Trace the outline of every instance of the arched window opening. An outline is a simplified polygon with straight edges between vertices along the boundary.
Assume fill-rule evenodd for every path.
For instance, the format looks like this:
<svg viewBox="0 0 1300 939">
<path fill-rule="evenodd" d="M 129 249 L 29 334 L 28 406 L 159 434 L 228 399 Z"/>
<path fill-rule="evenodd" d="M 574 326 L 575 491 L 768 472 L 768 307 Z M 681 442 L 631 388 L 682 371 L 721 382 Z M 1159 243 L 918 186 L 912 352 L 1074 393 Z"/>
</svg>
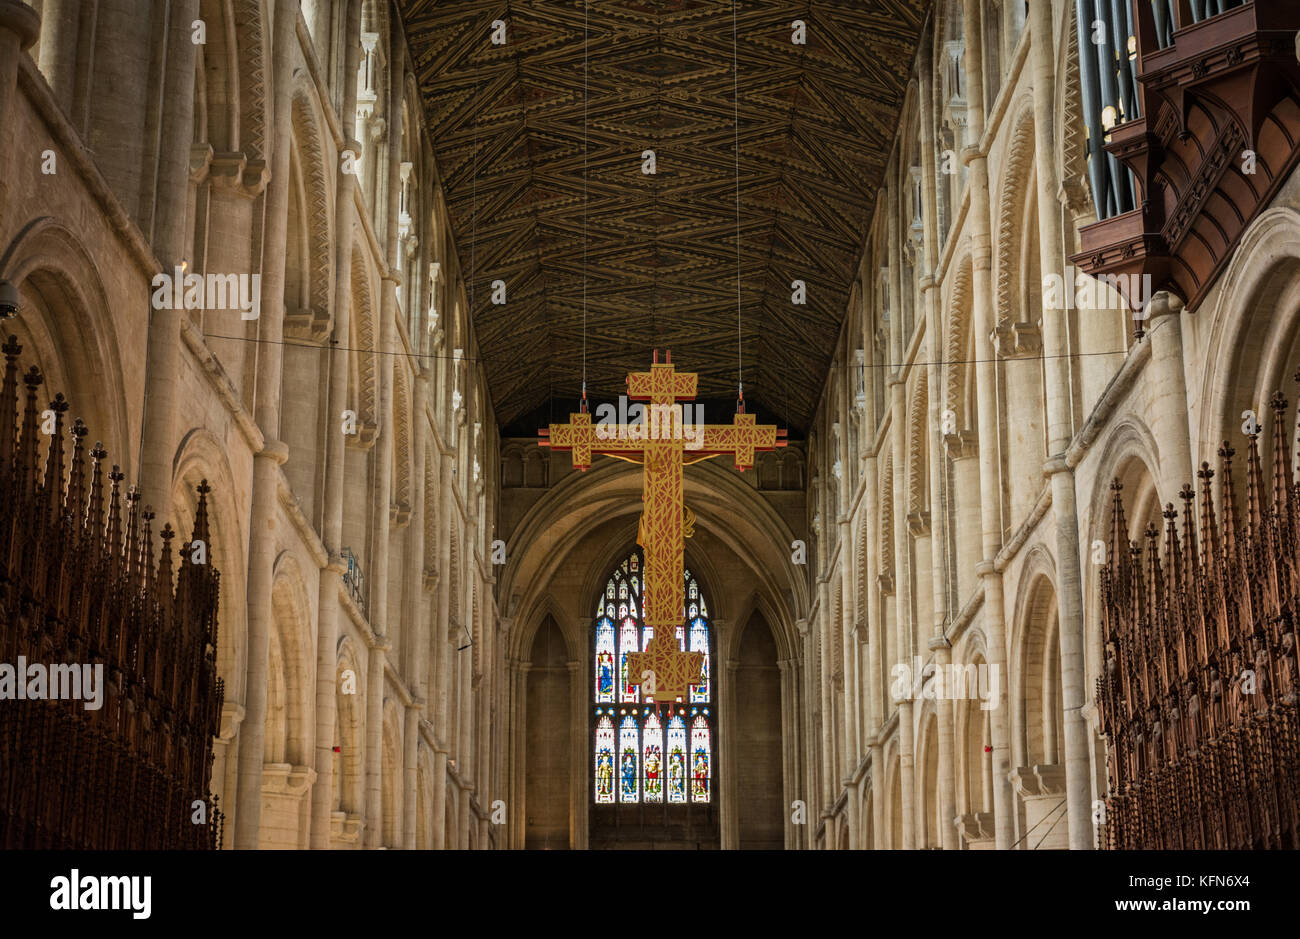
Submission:
<svg viewBox="0 0 1300 939">
<path fill-rule="evenodd" d="M 654 631 L 643 619 L 642 595 L 644 562 L 637 548 L 610 573 L 596 609 L 593 643 L 593 801 L 598 805 L 645 803 L 711 803 L 714 789 L 715 713 L 710 610 L 704 594 L 689 568 L 684 573 L 684 610 L 676 635 L 679 650 L 704 653 L 702 683 L 690 685 L 687 701 L 645 704 L 643 692 L 628 673 L 628 655 L 646 649 Z"/>
</svg>

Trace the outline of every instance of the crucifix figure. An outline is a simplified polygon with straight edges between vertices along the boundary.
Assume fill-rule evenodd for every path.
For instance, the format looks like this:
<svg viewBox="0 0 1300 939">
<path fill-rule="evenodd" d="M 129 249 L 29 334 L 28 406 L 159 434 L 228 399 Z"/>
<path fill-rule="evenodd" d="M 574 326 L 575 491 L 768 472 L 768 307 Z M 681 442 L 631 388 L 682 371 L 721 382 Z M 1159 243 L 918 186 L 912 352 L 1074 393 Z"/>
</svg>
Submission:
<svg viewBox="0 0 1300 939">
<path fill-rule="evenodd" d="M 646 403 L 641 423 L 613 424 L 603 421 L 593 425 L 584 400 L 582 413 L 572 413 L 569 424 L 554 424 L 539 432 L 539 445 L 572 452 L 572 465 L 585 472 L 594 453 L 643 464 L 643 509 L 636 538 L 645 555 L 642 596 L 644 623 L 653 631 L 644 651 L 628 655 L 628 684 L 642 686 L 646 702 L 685 701 L 691 684 L 701 683 L 704 653 L 681 651 L 676 640 L 676 627 L 684 622 L 684 524 L 683 465 L 731 453 L 738 471 L 753 467 L 755 453 L 786 446 L 785 433 L 773 425 L 757 425 L 755 415 L 738 412 L 730 425 L 683 425 L 681 401 L 691 401 L 696 396 L 697 374 L 675 372 L 669 353 L 661 364 L 656 351 L 650 372 L 631 372 L 627 379 L 627 399 Z"/>
</svg>

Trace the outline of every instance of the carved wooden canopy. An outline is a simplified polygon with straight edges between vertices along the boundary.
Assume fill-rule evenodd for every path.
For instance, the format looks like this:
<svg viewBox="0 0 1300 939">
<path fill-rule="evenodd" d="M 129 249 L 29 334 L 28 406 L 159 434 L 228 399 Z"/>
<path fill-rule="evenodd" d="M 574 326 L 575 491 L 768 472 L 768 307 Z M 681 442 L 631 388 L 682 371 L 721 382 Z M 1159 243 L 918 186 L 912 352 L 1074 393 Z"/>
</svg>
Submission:
<svg viewBox="0 0 1300 939">
<path fill-rule="evenodd" d="M 732 68 L 732 4 L 723 0 L 592 0 L 587 10 L 587 363 L 590 394 L 613 396 L 652 348 L 668 348 L 699 377 L 701 398 L 735 398 L 737 374 L 735 135 L 733 81 L 739 89 L 740 245 L 746 398 L 797 428 L 807 428 L 823 385 L 892 141 L 928 0 L 788 3 L 748 0 L 736 3 L 738 74 Z M 399 2 L 434 144 L 478 339 L 498 420 L 508 426 L 555 399 L 563 413 L 580 394 L 582 352 L 584 166 L 584 5 L 576 0 L 405 0 Z M 791 303 L 793 279 L 807 283 L 807 305 Z M 492 304 L 494 280 L 507 282 L 507 303 Z M 506 22 L 506 43 L 491 43 L 494 19 Z M 657 173 L 643 174 L 643 151 L 653 149 Z M 795 43 L 794 19 L 804 21 L 806 42 Z"/>
</svg>

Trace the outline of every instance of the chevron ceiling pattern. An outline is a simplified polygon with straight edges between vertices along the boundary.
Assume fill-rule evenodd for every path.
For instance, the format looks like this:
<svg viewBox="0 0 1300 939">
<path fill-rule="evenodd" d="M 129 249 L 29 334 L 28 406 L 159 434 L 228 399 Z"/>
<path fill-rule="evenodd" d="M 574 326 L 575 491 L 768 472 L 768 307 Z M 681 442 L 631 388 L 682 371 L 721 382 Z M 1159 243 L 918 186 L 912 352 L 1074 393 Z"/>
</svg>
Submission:
<svg viewBox="0 0 1300 939">
<path fill-rule="evenodd" d="M 808 428 L 826 376 L 893 138 L 928 0 L 742 1 L 734 6 L 738 69 L 733 72 L 733 7 L 730 0 L 592 0 L 587 8 L 586 172 L 584 197 L 584 5 L 578 0 L 400 0 L 401 12 L 435 147 L 477 336 L 499 422 L 506 427 L 548 406 L 561 415 L 577 405 L 583 373 L 584 205 L 585 197 L 586 365 L 589 396 L 601 400 L 622 393 L 627 371 L 646 367 L 653 348 L 669 348 L 678 367 L 700 373 L 700 398 L 735 400 L 738 359 L 736 141 L 738 127 L 740 316 L 746 401 L 800 432 Z M 807 305 L 792 304 L 792 280 L 806 282 Z M 492 281 L 506 281 L 506 303 L 492 303 Z M 496 19 L 506 22 L 506 43 L 490 41 Z M 644 150 L 655 150 L 656 174 L 643 173 Z M 806 23 L 805 44 L 792 43 L 795 19 Z"/>
</svg>

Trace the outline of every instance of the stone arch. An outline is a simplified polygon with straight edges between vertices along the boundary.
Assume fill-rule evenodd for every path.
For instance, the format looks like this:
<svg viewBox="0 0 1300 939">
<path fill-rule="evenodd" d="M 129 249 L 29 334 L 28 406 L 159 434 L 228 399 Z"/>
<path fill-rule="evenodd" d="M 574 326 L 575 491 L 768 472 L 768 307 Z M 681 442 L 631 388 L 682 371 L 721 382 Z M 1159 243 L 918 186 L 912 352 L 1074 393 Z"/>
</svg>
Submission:
<svg viewBox="0 0 1300 939">
<path fill-rule="evenodd" d="M 922 705 L 918 724 L 920 729 L 917 736 L 916 753 L 917 769 L 916 778 L 920 827 L 917 847 L 921 849 L 936 849 L 942 847 L 942 833 L 945 825 L 952 822 L 941 817 L 942 809 L 939 798 L 938 741 L 938 719 L 933 700 L 925 700 Z"/>
<path fill-rule="evenodd" d="M 400 508 L 411 509 L 412 501 L 412 472 L 413 466 L 411 442 L 411 402 L 410 381 L 404 363 L 399 360 L 395 365 L 392 425 L 395 431 L 394 438 L 393 470 L 394 474 L 393 500 Z"/>
<path fill-rule="evenodd" d="M 203 106 L 195 110 L 195 143 L 208 143 L 216 154 L 234 153 L 240 149 L 241 75 L 240 59 L 243 53 L 229 0 L 200 0 L 199 15 L 206 27 L 205 43 L 197 47 L 195 93 Z"/>
<path fill-rule="evenodd" d="M 422 494 L 424 501 L 424 552 L 423 567 L 426 577 L 436 571 L 438 567 L 437 551 L 440 513 L 441 491 L 437 483 L 439 474 L 438 467 L 438 455 L 432 444 L 426 444 L 424 465 L 425 469 L 424 488 Z M 424 420 L 423 411 L 417 415 L 417 420 Z"/>
<path fill-rule="evenodd" d="M 870 523 L 864 512 L 859 518 L 858 525 L 857 542 L 854 567 L 857 621 L 864 622 L 868 617 L 868 560 Z"/>
<path fill-rule="evenodd" d="M 232 0 L 238 40 L 238 56 L 241 93 L 238 107 L 239 129 L 239 148 L 251 163 L 265 160 L 266 144 L 270 116 L 266 104 L 266 66 L 270 53 L 270 38 L 265 27 L 268 20 L 262 0 Z"/>
<path fill-rule="evenodd" d="M 1035 143 L 1032 99 L 1024 95 L 1011 122 L 1011 136 L 1002 170 L 1002 182 L 998 206 L 995 305 L 996 323 L 999 328 L 1008 328 L 1015 324 L 1011 312 L 1021 308 L 1022 245 L 1027 241 L 1024 220 L 1027 205 L 1031 199 L 1035 152 Z M 1036 240 L 1036 228 L 1029 232 L 1031 244 Z"/>
<path fill-rule="evenodd" d="M 1062 700 L 1060 681 L 1059 646 L 1054 562 L 1048 549 L 1040 543 L 1030 549 L 1018 583 L 1016 605 L 1017 616 L 1012 626 L 1010 676 L 1012 758 L 1017 768 L 1063 763 L 1063 706 L 1052 707 Z"/>
<path fill-rule="evenodd" d="M 1084 611 L 1086 686 L 1090 688 L 1100 672 L 1102 662 L 1100 573 L 1102 565 L 1092 561 L 1100 542 L 1102 562 L 1110 556 L 1113 496 L 1112 481 L 1120 481 L 1127 529 L 1123 536 L 1129 541 L 1141 539 L 1141 533 L 1148 524 L 1164 525 L 1160 516 L 1162 501 L 1155 487 L 1160 459 L 1155 437 L 1142 422 L 1131 416 L 1119 420 L 1104 441 L 1093 445 L 1104 456 L 1094 480 L 1092 492 L 1086 506 L 1087 515 L 1080 518 L 1080 530 L 1087 533 L 1084 597 Z"/>
<path fill-rule="evenodd" d="M 1092 207 L 1092 203 L 1087 167 L 1087 140 L 1081 99 L 1082 89 L 1076 27 L 1076 11 L 1074 5 L 1067 3 L 1057 44 L 1056 125 L 1059 130 L 1059 164 L 1063 190 L 1071 210 L 1087 210 Z"/>
<path fill-rule="evenodd" d="M 1267 404 L 1274 391 L 1282 391 L 1289 401 L 1296 397 L 1295 374 L 1300 363 L 1300 210 L 1278 206 L 1263 212 L 1245 232 L 1219 285 L 1213 309 L 1198 314 L 1211 313 L 1206 360 L 1199 391 L 1202 406 L 1197 436 L 1193 441 L 1194 463 L 1207 462 L 1218 468 L 1217 450 L 1225 439 L 1230 441 L 1241 453 L 1243 411 L 1254 410 L 1260 424 L 1268 428 L 1271 416 Z M 1271 433 L 1260 435 L 1261 456 L 1266 467 L 1271 459 Z"/>
<path fill-rule="evenodd" d="M 230 705 L 241 705 L 245 700 L 247 672 L 247 605 L 242 574 L 246 569 L 244 550 L 248 537 L 243 522 L 247 514 L 240 510 L 237 490 L 227 448 L 210 430 L 194 427 L 181 440 L 173 462 L 172 503 L 176 539 L 172 542 L 174 551 L 192 535 L 196 503 L 196 487 L 204 480 L 208 482 L 209 560 L 222 575 L 219 587 L 219 638 L 216 652 L 218 672 L 225 686 L 224 701 Z"/>
<path fill-rule="evenodd" d="M 525 802 L 524 848 L 566 848 L 570 846 L 573 774 L 576 770 L 571 761 L 575 733 L 586 735 L 567 718 L 573 712 L 572 687 L 568 664 L 571 660 L 570 641 L 551 612 L 547 611 L 530 629 L 531 638 L 526 645 L 528 670 L 523 679 L 525 685 L 523 713 L 524 766 L 523 787 Z"/>
<path fill-rule="evenodd" d="M 571 473 L 553 486 L 532 506 L 512 532 L 507 548 L 508 561 L 500 576 L 500 596 L 512 596 L 517 588 L 520 593 L 519 608 L 533 615 L 552 575 L 577 544 L 597 532 L 608 548 L 605 560 L 622 544 L 632 544 L 636 513 L 640 511 L 641 483 L 639 470 L 620 461 L 601 460 L 584 474 Z M 789 546 L 794 537 L 787 525 L 755 491 L 734 472 L 703 462 L 686 476 L 686 502 L 696 508 L 698 530 L 705 530 L 750 566 L 759 581 L 761 595 L 772 601 L 772 627 L 785 637 L 778 642 L 785 648 L 794 648 L 794 621 L 807 607 L 807 584 L 800 569 L 791 562 Z M 584 609 L 594 608 L 597 583 L 608 572 L 593 562 L 580 581 L 578 595 Z M 715 617 L 727 618 L 726 601 L 706 563 L 692 553 L 687 558 L 699 572 L 705 589 L 723 605 L 715 610 Z M 507 655 L 524 655 L 512 631 Z"/>
<path fill-rule="evenodd" d="M 310 697 L 313 685 L 311 678 L 315 663 L 311 650 L 311 609 L 300 565 L 292 554 L 284 551 L 273 566 L 272 597 L 272 625 L 268 667 L 268 692 L 264 759 L 266 763 L 288 764 L 292 767 L 307 767 L 313 760 L 307 745 L 307 731 L 313 714 Z"/>
<path fill-rule="evenodd" d="M 350 337 L 352 351 L 349 357 L 349 371 L 350 399 L 357 413 L 358 427 L 373 431 L 378 425 L 378 370 L 377 311 L 369 265 L 361 247 L 357 245 L 352 252 L 351 283 L 352 309 Z M 363 429 L 362 437 L 368 436 Z"/>
<path fill-rule="evenodd" d="M 139 395 L 126 387 L 114 316 L 96 262 L 75 231 L 60 221 L 45 217 L 28 222 L 26 235 L 10 261 L 5 276 L 19 288 L 18 316 L 2 324 L 4 335 L 16 335 L 23 348 L 22 363 L 38 365 L 47 380 L 41 389 L 51 397 L 62 391 L 72 407 L 68 417 L 82 416 L 90 430 L 89 441 L 102 440 L 109 451 L 109 461 L 120 465 L 129 480 L 138 473 L 136 454 L 130 443 L 139 432 L 138 419 L 129 418 L 126 403 Z"/>
<path fill-rule="evenodd" d="M 889 836 L 887 847 L 896 850 L 903 849 L 903 826 L 911 820 L 903 819 L 902 796 L 901 760 L 895 743 L 892 739 L 886 751 L 886 780 L 885 791 L 888 795 L 885 817 L 886 832 Z"/>
<path fill-rule="evenodd" d="M 366 685 L 366 673 L 360 662 L 355 643 L 350 637 L 345 636 L 338 642 L 336 662 L 336 721 L 334 731 L 334 746 L 339 748 L 334 760 L 334 781 L 333 788 L 334 810 L 345 814 L 345 834 L 350 822 L 360 825 L 365 810 L 364 749 L 365 702 L 371 690 Z M 345 680 L 347 687 L 355 686 L 355 693 L 346 693 Z"/>
<path fill-rule="evenodd" d="M 1068 847 L 1065 800 L 1064 711 L 1060 646 L 1054 569 L 1049 551 L 1041 544 L 1032 548 L 1019 584 L 1017 608 L 1020 614 L 1013 628 L 1011 655 L 1011 715 L 1013 779 L 1023 813 L 1023 828 L 1027 836 L 1020 846 L 1026 849 Z"/>
<path fill-rule="evenodd" d="M 981 707 L 982 703 L 976 696 L 956 702 L 956 723 L 954 737 L 955 772 L 957 783 L 956 808 L 964 836 L 964 845 L 984 834 L 991 840 L 993 816 L 992 710 Z M 969 643 L 968 654 L 959 659 L 954 656 L 954 663 L 963 663 L 968 673 L 972 667 L 977 676 L 981 668 L 988 669 L 982 643 Z"/>
<path fill-rule="evenodd" d="M 949 291 L 945 328 L 946 338 L 946 393 L 945 408 L 953 411 L 957 431 L 975 429 L 973 383 L 975 371 L 971 364 L 975 358 L 972 326 L 973 308 L 973 276 L 971 255 L 967 250 L 955 263 Z"/>
<path fill-rule="evenodd" d="M 915 369 L 913 375 L 908 405 L 907 447 L 908 501 L 909 512 L 918 513 L 927 511 L 929 506 L 929 479 L 928 466 L 929 436 L 928 431 L 929 419 L 927 370 Z"/>
<path fill-rule="evenodd" d="M 891 450 L 884 462 L 884 472 L 880 475 L 877 506 L 879 515 L 879 548 L 878 552 L 880 573 L 889 577 L 892 582 L 895 572 L 894 541 L 893 466 L 894 455 Z"/>
<path fill-rule="evenodd" d="M 333 227 L 331 174 L 320 130 L 322 122 L 314 96 L 304 87 L 299 87 L 294 93 L 291 109 L 296 162 L 303 180 L 294 206 L 300 214 L 306 240 L 305 257 L 305 287 L 291 306 L 286 296 L 286 326 L 295 325 L 317 333 L 317 338 L 324 336 L 324 323 L 329 319 L 332 284 Z"/>
</svg>

